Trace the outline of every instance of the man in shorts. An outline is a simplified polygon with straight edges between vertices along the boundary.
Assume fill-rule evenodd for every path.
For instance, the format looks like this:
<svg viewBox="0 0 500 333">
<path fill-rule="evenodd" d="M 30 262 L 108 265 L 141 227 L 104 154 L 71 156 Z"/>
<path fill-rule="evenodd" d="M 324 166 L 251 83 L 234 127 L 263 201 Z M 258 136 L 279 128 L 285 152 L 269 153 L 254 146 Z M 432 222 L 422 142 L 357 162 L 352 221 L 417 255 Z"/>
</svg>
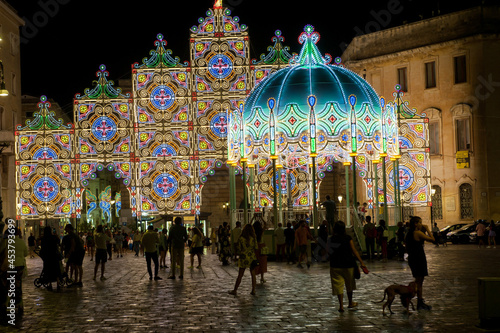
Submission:
<svg viewBox="0 0 500 333">
<path fill-rule="evenodd" d="M 105 268 L 105 264 L 107 261 L 107 243 L 112 239 L 104 233 L 103 226 L 99 225 L 96 230 L 96 233 L 94 239 L 96 247 L 96 257 L 94 271 L 94 275 L 93 280 L 96 280 L 96 277 L 99 264 L 101 264 L 101 278 L 100 276 L 101 281 L 107 280 L 104 276 Z"/>
<path fill-rule="evenodd" d="M 116 247 L 117 258 L 122 257 L 123 257 L 123 245 L 124 237 L 120 230 L 118 230 L 114 235 L 114 239 L 116 243 L 115 245 Z"/>
<path fill-rule="evenodd" d="M 65 225 L 65 230 L 67 233 L 68 240 L 67 243 L 67 248 L 65 251 L 65 258 L 68 258 L 67 265 L 72 267 L 75 272 L 75 279 L 73 285 L 80 287 L 84 285 L 82 283 L 83 269 L 82 265 L 85 254 L 85 251 L 82 242 L 78 236 L 74 231 L 74 227 L 70 224 Z"/>
<path fill-rule="evenodd" d="M 308 226 L 304 220 L 300 220 L 300 227 L 296 230 L 295 235 L 295 245 L 299 252 L 298 264 L 297 267 L 302 269 L 303 267 L 301 263 L 305 258 L 307 265 L 308 269 L 310 266 L 307 256 L 307 251 L 308 241 L 313 239 Z"/>
</svg>

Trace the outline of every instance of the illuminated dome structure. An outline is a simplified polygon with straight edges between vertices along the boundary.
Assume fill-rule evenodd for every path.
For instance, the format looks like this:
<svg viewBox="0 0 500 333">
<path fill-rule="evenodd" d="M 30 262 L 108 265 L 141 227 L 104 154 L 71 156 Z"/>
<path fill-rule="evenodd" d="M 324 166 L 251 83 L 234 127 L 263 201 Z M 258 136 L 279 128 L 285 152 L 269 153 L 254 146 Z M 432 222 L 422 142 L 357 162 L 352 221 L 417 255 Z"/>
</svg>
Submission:
<svg viewBox="0 0 500 333">
<path fill-rule="evenodd" d="M 290 62 L 290 66 L 276 72 L 254 88 L 241 109 L 230 112 L 229 118 L 232 134 L 228 140 L 229 160 L 247 162 L 251 165 L 263 165 L 265 160 L 270 159 L 273 164 L 283 168 L 294 178 L 295 170 L 313 174 L 312 184 L 316 184 L 317 160 L 328 166 L 335 162 L 343 162 L 345 166 L 355 162 L 355 157 L 360 156 L 362 160 L 377 160 L 381 157 L 388 157 L 398 158 L 397 118 L 393 106 L 386 106 L 384 99 L 380 99 L 372 87 L 358 75 L 342 66 L 339 59 L 335 59 L 335 65 L 329 65 L 332 59 L 330 55 L 322 56 L 316 45 L 320 37 L 311 25 L 307 25 L 298 40 L 303 46 L 300 54 L 293 57 Z M 317 189 L 309 189 L 314 195 L 312 201 L 315 207 Z"/>
<path fill-rule="evenodd" d="M 387 147 L 383 148 L 383 134 L 384 116 L 393 119 L 393 115 L 384 114 L 379 98 L 373 88 L 364 80 L 356 74 L 339 65 L 329 65 L 331 56 L 322 57 L 316 45 L 319 37 L 312 26 L 308 26 L 298 39 L 303 45 L 301 53 L 292 60 L 290 67 L 282 69 L 254 88 L 247 100 L 242 115 L 244 126 L 244 155 L 251 163 L 261 156 L 278 155 L 280 163 L 287 168 L 295 168 L 307 162 L 310 153 L 318 153 L 332 155 L 339 161 L 350 162 L 349 154 L 365 153 L 377 159 L 380 153 L 387 152 Z M 274 126 L 274 137 L 270 137 L 272 128 Z M 312 146 L 315 139 L 316 148 Z M 275 148 L 271 145 L 275 140 Z"/>
</svg>

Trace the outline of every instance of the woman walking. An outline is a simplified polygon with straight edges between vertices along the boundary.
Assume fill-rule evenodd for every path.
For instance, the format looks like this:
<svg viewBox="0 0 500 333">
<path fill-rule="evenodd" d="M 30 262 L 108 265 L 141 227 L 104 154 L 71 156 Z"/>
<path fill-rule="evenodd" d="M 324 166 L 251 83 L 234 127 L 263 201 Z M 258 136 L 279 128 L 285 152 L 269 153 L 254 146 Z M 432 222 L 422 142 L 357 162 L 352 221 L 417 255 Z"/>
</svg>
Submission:
<svg viewBox="0 0 500 333">
<path fill-rule="evenodd" d="M 52 230 L 50 226 L 46 226 L 44 229 L 44 235 L 42 239 L 41 244 L 40 256 L 43 261 L 43 273 L 44 279 L 48 284 L 47 290 L 52 291 L 52 282 L 56 281 L 57 285 L 57 290 L 60 290 L 60 280 L 62 276 L 62 269 L 61 263 L 62 257 L 59 246 L 59 238 L 55 235 L 52 234 Z"/>
<path fill-rule="evenodd" d="M 168 246 L 167 247 L 168 241 L 167 230 L 168 229 L 164 228 L 161 233 L 159 238 L 159 242 L 160 262 L 160 268 L 169 268 L 166 264 L 166 257 Z"/>
<path fill-rule="evenodd" d="M 210 241 L 211 241 L 212 250 L 212 254 L 216 254 L 217 250 L 217 230 L 214 226 L 211 231 Z"/>
<path fill-rule="evenodd" d="M 260 280 L 262 284 L 266 282 L 263 275 L 267 272 L 267 254 L 263 254 L 262 250 L 266 245 L 263 240 L 264 229 L 262 225 L 259 221 L 255 221 L 253 225 L 255 233 L 258 246 L 258 250 L 256 252 L 257 259 L 259 264 L 255 271 L 255 275 L 261 275 L 261 280 Z"/>
<path fill-rule="evenodd" d="M 192 243 L 190 247 L 191 264 L 190 268 L 193 268 L 194 264 L 194 256 L 196 255 L 198 259 L 198 264 L 197 269 L 201 268 L 201 256 L 203 253 L 204 246 L 203 245 L 203 236 L 201 232 L 197 227 L 193 227 L 192 231 L 193 231 Z"/>
<path fill-rule="evenodd" d="M 425 304 L 422 297 L 423 293 L 422 287 L 425 276 L 428 276 L 428 273 L 426 257 L 424 250 L 424 242 L 426 241 L 434 243 L 435 240 L 427 225 L 422 225 L 422 221 L 420 217 L 414 216 L 410 218 L 409 229 L 405 240 L 408 257 L 408 263 L 410 267 L 417 286 L 417 296 L 418 300 L 417 307 L 418 310 L 430 310 L 431 306 Z"/>
<path fill-rule="evenodd" d="M 223 265 L 229 265 L 229 260 L 231 257 L 231 251 L 229 237 L 228 223 L 227 222 L 223 222 L 223 226 L 219 230 L 219 243 L 220 245 L 219 258 Z"/>
<path fill-rule="evenodd" d="M 355 260 L 356 259 L 360 262 L 362 268 L 366 268 L 361 258 L 354 245 L 352 238 L 346 234 L 345 225 L 343 221 L 338 221 L 333 228 L 333 235 L 329 238 L 328 247 L 330 254 L 330 273 L 332 289 L 332 294 L 337 295 L 339 303 L 339 312 L 344 312 L 343 300 L 344 292 L 344 285 L 347 292 L 348 300 L 348 308 L 353 308 L 357 306 L 357 302 L 353 302 L 353 292 L 356 288 L 354 273 L 357 264 Z"/>
<path fill-rule="evenodd" d="M 251 224 L 246 224 L 244 227 L 237 243 L 239 256 L 238 263 L 239 270 L 235 285 L 233 290 L 228 293 L 232 295 L 237 295 L 237 290 L 240 284 L 245 271 L 248 267 L 250 269 L 252 286 L 251 295 L 255 295 L 256 279 L 255 269 L 257 265 L 257 259 L 255 253 L 257 249 L 257 244 L 256 237 L 254 229 Z"/>
</svg>

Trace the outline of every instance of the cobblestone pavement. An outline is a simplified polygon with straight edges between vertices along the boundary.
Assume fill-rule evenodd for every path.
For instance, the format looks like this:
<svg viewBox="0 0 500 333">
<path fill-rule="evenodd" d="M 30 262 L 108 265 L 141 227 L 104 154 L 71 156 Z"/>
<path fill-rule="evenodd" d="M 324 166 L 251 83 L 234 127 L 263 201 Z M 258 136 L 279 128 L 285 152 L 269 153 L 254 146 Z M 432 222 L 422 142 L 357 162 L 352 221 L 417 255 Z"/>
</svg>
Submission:
<svg viewBox="0 0 500 333">
<path fill-rule="evenodd" d="M 18 329 L 8 328 L 4 331 L 50 332 L 257 332 L 478 332 L 478 277 L 499 277 L 500 249 L 479 249 L 473 245 L 454 245 L 436 248 L 431 245 L 426 245 L 430 276 L 424 281 L 424 299 L 433 307 L 432 311 L 415 311 L 409 316 L 404 314 L 400 302 L 396 299 L 392 307 L 395 315 L 382 316 L 382 304 L 371 303 L 382 299 L 384 288 L 393 283 L 407 284 L 413 280 L 407 263 L 390 260 L 386 263 L 375 261 L 367 262 L 367 266 L 374 274 L 362 275 L 353 297 L 359 304 L 357 309 L 339 313 L 337 299 L 331 295 L 328 263 L 313 263 L 310 269 L 301 269 L 285 263 L 269 262 L 264 284 L 258 284 L 256 297 L 250 295 L 250 277 L 247 270 L 236 297 L 226 293 L 233 288 L 237 273 L 236 265 L 222 266 L 214 254 L 203 255 L 203 269 L 188 269 L 189 259 L 186 255 L 186 268 L 183 280 L 167 280 L 169 268 L 160 271 L 161 281 L 149 281 L 145 260 L 129 252 L 122 258 L 114 258 L 106 264 L 107 281 L 92 281 L 93 263 L 85 257 L 83 288 L 64 288 L 59 292 L 36 288 L 32 282 L 41 272 L 41 258 L 28 259 L 29 272 L 23 283 L 25 306 L 25 316 L 16 319 Z"/>
</svg>

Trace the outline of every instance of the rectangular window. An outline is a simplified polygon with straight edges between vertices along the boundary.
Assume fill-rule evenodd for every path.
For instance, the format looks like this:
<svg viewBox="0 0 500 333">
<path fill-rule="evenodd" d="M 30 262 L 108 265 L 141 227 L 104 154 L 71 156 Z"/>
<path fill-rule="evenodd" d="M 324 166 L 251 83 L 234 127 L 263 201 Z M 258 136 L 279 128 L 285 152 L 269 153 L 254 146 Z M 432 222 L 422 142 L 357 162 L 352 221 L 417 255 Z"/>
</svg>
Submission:
<svg viewBox="0 0 500 333">
<path fill-rule="evenodd" d="M 466 60 L 467 59 L 465 55 L 462 56 L 454 57 L 454 66 L 455 84 L 467 82 Z"/>
<path fill-rule="evenodd" d="M 469 118 L 464 118 L 460 119 L 455 119 L 457 142 L 457 151 L 466 151 L 471 150 L 471 142 L 470 123 Z"/>
<path fill-rule="evenodd" d="M 399 68 L 398 71 L 398 83 L 400 86 L 401 87 L 401 91 L 406 92 L 408 91 L 407 76 L 407 69 L 406 67 L 404 68 Z"/>
<path fill-rule="evenodd" d="M 10 41 L 11 53 L 13 56 L 17 56 L 19 54 L 20 48 L 20 42 L 19 35 L 18 35 L 14 33 L 10 33 Z"/>
<path fill-rule="evenodd" d="M 437 87 L 436 86 L 436 71 L 435 62 L 428 62 L 430 63 L 425 63 L 425 71 L 426 89 Z"/>
<path fill-rule="evenodd" d="M 434 123 L 429 123 L 430 147 L 430 154 L 432 155 L 436 155 L 440 154 L 440 138 L 439 123 L 437 122 L 432 122 Z"/>
</svg>

